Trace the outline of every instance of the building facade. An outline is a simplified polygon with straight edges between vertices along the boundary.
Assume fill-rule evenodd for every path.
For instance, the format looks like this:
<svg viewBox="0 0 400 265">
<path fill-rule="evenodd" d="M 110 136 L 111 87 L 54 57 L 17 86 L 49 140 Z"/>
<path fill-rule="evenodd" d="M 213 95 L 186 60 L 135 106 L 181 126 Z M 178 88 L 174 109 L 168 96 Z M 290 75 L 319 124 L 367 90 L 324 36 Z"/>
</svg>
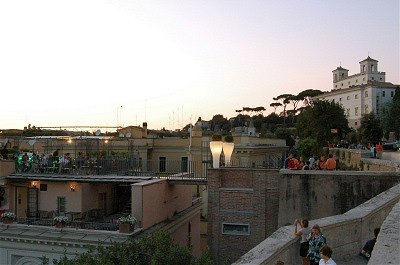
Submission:
<svg viewBox="0 0 400 265">
<path fill-rule="evenodd" d="M 350 127 L 357 129 L 361 124 L 361 119 L 364 114 L 374 113 L 377 117 L 381 117 L 382 112 L 385 105 L 393 100 L 395 91 L 398 86 L 385 81 L 385 72 L 378 72 L 378 61 L 369 57 L 360 62 L 360 73 L 349 76 L 346 68 L 339 67 L 333 71 L 333 89 L 329 92 L 327 92 L 313 98 L 313 100 L 327 100 L 337 102 L 344 108 Z"/>
</svg>

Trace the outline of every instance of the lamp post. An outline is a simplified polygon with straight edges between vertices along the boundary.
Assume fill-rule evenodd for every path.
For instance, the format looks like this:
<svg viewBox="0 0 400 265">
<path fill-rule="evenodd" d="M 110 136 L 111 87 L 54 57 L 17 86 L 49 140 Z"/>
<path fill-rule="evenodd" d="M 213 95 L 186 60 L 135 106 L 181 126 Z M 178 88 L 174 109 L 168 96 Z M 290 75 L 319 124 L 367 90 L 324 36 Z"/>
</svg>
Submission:
<svg viewBox="0 0 400 265">
<path fill-rule="evenodd" d="M 231 158 L 233 151 L 234 147 L 234 143 L 232 142 L 224 142 L 223 145 L 223 151 L 225 158 L 225 166 L 227 166 L 227 167 L 231 165 Z"/>
<path fill-rule="evenodd" d="M 222 141 L 210 141 L 210 147 L 213 159 L 213 168 L 219 168 L 220 157 L 222 150 L 223 145 Z"/>
</svg>

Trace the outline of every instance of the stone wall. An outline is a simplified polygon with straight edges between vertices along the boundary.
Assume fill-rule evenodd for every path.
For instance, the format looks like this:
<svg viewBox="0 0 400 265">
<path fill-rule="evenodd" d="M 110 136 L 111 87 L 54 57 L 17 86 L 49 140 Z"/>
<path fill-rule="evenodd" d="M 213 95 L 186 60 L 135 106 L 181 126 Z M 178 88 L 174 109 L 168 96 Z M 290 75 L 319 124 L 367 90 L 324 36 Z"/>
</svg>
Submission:
<svg viewBox="0 0 400 265">
<path fill-rule="evenodd" d="M 357 206 L 384 191 L 400 183 L 400 173 L 392 172 L 371 172 L 349 171 L 303 171 L 281 170 L 280 192 L 279 205 L 279 216 L 278 227 L 289 224 L 292 224 L 295 219 L 299 218 L 316 219 L 333 215 L 341 214 Z"/>
<path fill-rule="evenodd" d="M 373 237 L 373 229 L 381 226 L 385 219 L 377 245 L 384 249 L 385 253 L 394 255 L 376 257 L 377 262 L 372 264 L 388 264 L 381 261 L 387 258 L 393 261 L 396 250 L 398 255 L 399 226 L 398 221 L 400 207 L 399 204 L 400 195 L 399 191 L 400 185 L 397 185 L 362 204 L 341 215 L 332 216 L 315 220 L 311 220 L 310 225 L 319 224 L 322 229 L 322 233 L 327 237 L 327 244 L 333 248 L 333 258 L 337 259 L 345 257 L 357 255 L 366 241 Z M 294 228 L 291 224 L 290 226 L 281 227 L 265 240 L 232 264 L 273 265 L 279 260 L 283 261 L 287 264 L 301 264 L 299 253 L 299 239 L 293 233 Z M 384 237 L 389 241 L 378 242 Z M 376 259 L 373 252 L 372 258 Z M 391 236 L 384 236 L 391 233 Z M 390 212 L 389 218 L 386 218 Z"/>
<path fill-rule="evenodd" d="M 394 206 L 392 210 L 383 223 L 379 234 L 370 260 L 368 264 L 371 265 L 394 264 L 400 264 L 400 233 L 399 235 L 400 227 L 400 202 Z"/>
<path fill-rule="evenodd" d="M 316 219 L 341 214 L 363 203 L 384 191 L 400 183 L 400 172 L 322 171 L 302 171 L 231 168 L 209 169 L 208 190 L 209 194 L 208 209 L 208 225 L 209 245 L 213 256 L 217 263 L 232 262 L 269 236 L 281 226 L 293 223 L 294 219 L 301 218 Z M 249 227 L 248 234 L 228 234 L 223 232 L 224 224 L 244 225 Z"/>
</svg>

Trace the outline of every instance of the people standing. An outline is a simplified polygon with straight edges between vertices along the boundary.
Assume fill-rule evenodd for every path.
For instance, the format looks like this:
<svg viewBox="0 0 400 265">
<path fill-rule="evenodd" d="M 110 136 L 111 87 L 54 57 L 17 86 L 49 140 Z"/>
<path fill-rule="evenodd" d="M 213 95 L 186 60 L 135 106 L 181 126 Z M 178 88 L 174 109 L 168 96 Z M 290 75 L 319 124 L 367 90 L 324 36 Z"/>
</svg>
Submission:
<svg viewBox="0 0 400 265">
<path fill-rule="evenodd" d="M 312 231 L 311 235 L 309 239 L 309 247 L 308 256 L 310 260 L 310 265 L 318 265 L 321 258 L 320 254 L 320 250 L 325 244 L 326 246 L 326 239 L 324 235 L 321 232 L 320 226 L 316 224 L 312 227 Z"/>
<path fill-rule="evenodd" d="M 309 245 L 307 237 L 308 237 L 311 231 L 309 227 L 309 223 L 308 219 L 301 219 L 303 220 L 296 219 L 294 223 L 295 228 L 294 229 L 294 235 L 299 236 L 300 238 L 300 257 L 301 255 L 303 261 L 303 265 L 310 265 L 308 256 L 307 258 L 308 253 Z"/>
<path fill-rule="evenodd" d="M 329 246 L 325 245 L 320 250 L 320 254 L 322 258 L 320 259 L 319 264 L 320 265 L 337 265 L 335 261 L 331 258 L 332 256 L 332 250 Z"/>
<path fill-rule="evenodd" d="M 376 144 L 376 148 L 377 156 L 378 159 L 382 159 L 383 149 L 383 147 L 381 143 L 377 143 L 379 144 Z"/>
<path fill-rule="evenodd" d="M 334 158 L 333 159 L 333 154 L 329 154 L 328 158 L 325 163 L 324 168 L 327 170 L 336 170 L 336 162 Z"/>
<path fill-rule="evenodd" d="M 374 238 L 370 240 L 368 240 L 362 249 L 360 253 L 360 254 L 369 260 L 373 249 L 376 242 L 377 237 L 380 231 L 380 228 L 375 228 L 374 231 Z"/>
</svg>

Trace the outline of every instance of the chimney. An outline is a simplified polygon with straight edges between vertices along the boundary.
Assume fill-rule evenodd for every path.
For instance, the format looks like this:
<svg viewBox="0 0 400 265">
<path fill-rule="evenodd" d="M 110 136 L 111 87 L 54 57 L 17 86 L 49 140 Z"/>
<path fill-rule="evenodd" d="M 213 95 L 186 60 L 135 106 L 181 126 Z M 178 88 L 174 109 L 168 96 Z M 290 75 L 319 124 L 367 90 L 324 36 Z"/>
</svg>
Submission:
<svg viewBox="0 0 400 265">
<path fill-rule="evenodd" d="M 144 136 L 144 138 L 147 138 L 148 133 L 147 128 L 147 122 L 143 122 Z"/>
</svg>

